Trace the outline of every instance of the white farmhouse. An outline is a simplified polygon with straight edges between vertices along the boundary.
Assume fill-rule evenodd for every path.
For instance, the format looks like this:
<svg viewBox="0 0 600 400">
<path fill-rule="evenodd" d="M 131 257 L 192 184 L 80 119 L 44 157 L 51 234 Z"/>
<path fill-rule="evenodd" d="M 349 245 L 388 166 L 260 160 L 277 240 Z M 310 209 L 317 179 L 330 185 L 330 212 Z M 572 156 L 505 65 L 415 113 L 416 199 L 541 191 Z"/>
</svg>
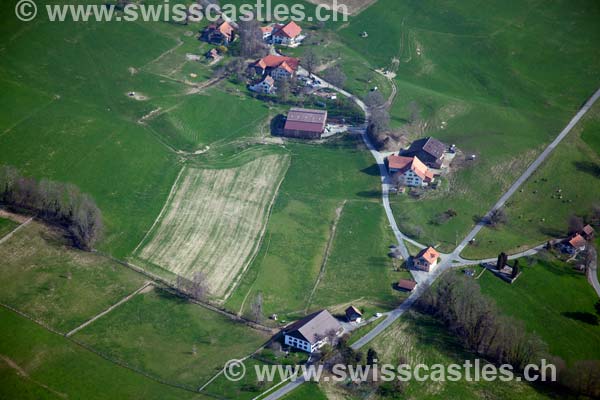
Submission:
<svg viewBox="0 0 600 400">
<path fill-rule="evenodd" d="M 249 87 L 250 90 L 258 93 L 267 94 L 272 94 L 274 93 L 276 88 L 274 79 L 270 76 L 266 76 L 264 80 L 256 84 Z"/>
<path fill-rule="evenodd" d="M 416 157 L 408 157 L 393 155 L 387 158 L 388 169 L 395 182 L 401 185 L 413 187 L 420 187 L 427 186 L 434 181 L 434 174 L 427 166 Z"/>
<path fill-rule="evenodd" d="M 292 324 L 284 330 L 284 343 L 289 346 L 296 348 L 309 353 L 313 353 L 329 341 L 330 337 L 339 335 L 344 331 L 341 325 L 326 309 L 312 314 Z"/>
</svg>

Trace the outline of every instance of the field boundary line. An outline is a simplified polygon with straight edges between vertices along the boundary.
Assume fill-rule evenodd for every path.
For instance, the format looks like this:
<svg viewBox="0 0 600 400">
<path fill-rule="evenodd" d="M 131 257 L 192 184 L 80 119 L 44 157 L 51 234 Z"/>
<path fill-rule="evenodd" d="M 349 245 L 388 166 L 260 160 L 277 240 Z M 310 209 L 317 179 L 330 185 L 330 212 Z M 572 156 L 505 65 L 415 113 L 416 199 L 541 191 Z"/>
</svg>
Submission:
<svg viewBox="0 0 600 400">
<path fill-rule="evenodd" d="M 26 220 L 26 221 L 19 225 L 14 229 L 1 238 L 0 239 L 0 245 L 4 243 L 9 240 L 12 236 L 22 228 L 29 224 L 33 221 L 34 217 L 30 217 L 30 218 Z"/>
<path fill-rule="evenodd" d="M 109 313 L 135 296 L 154 283 L 150 281 L 146 281 L 142 286 L 132 293 L 130 294 L 100 313 L 96 315 L 79 326 L 68 332 L 65 336 L 69 337 L 96 321 L 98 319 Z"/>
<path fill-rule="evenodd" d="M 285 170 L 282 175 L 273 194 L 273 196 L 268 207 L 268 211 L 260 234 L 260 238 L 257 242 L 253 250 L 253 254 L 247 262 L 238 273 L 238 275 L 230 285 L 230 286 L 221 300 L 220 303 L 224 303 L 232 294 L 237 288 L 251 265 L 258 255 L 259 251 L 264 239 L 268 224 L 270 220 L 275 203 L 279 195 L 279 192 L 284 180 L 291 165 L 291 156 L 288 154 L 285 155 L 286 161 L 286 165 Z"/>
<path fill-rule="evenodd" d="M 93 354 L 117 366 L 131 371 L 146 378 L 163 385 L 187 391 L 193 393 L 198 393 L 193 388 L 175 383 L 168 382 L 130 365 L 120 360 L 112 358 L 105 354 L 95 349 L 89 345 L 74 338 L 67 336 L 44 323 L 39 321 L 23 312 L 1 302 L 0 306 L 30 321 L 52 333 L 62 337 L 68 341 Z M 205 393 L 207 396 L 215 398 L 215 396 L 209 393 Z"/>
<path fill-rule="evenodd" d="M 168 196 L 163 205 L 159 214 L 148 231 L 146 233 L 138 245 L 136 246 L 131 254 L 135 256 L 140 246 L 145 242 L 149 235 L 154 229 L 159 220 L 161 219 L 168 205 L 172 200 L 173 197 L 176 190 L 175 190 L 183 173 L 186 168 L 185 164 L 179 172 L 171 188 Z"/>
<path fill-rule="evenodd" d="M 327 244 L 325 250 L 319 273 L 310 294 L 305 307 L 304 312 L 306 314 L 311 304 L 314 295 L 325 273 L 326 265 L 330 255 L 332 246 L 337 232 L 337 227 L 345 206 L 347 202 L 346 198 L 336 210 L 336 215 L 333 222 L 331 226 L 329 239 Z"/>
</svg>

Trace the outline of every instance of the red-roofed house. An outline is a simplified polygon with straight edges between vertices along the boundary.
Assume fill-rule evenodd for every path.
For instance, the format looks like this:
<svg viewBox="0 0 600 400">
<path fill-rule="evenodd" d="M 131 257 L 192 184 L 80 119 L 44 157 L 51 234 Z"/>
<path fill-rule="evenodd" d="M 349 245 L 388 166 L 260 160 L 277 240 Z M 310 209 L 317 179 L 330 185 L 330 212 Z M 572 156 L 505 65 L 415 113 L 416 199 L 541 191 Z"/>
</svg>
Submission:
<svg viewBox="0 0 600 400">
<path fill-rule="evenodd" d="M 269 25 L 271 26 L 265 26 L 260 28 L 260 29 L 262 33 L 263 40 L 268 40 L 271 38 L 273 31 L 273 26 Z"/>
<path fill-rule="evenodd" d="M 297 108 L 292 108 L 288 113 L 283 132 L 283 135 L 289 137 L 309 139 L 319 139 L 325 130 L 327 119 L 327 111 L 323 110 L 316 110 Z"/>
<path fill-rule="evenodd" d="M 293 45 L 297 44 L 302 31 L 301 27 L 292 21 L 284 25 L 277 24 L 273 26 L 272 33 L 270 37 L 271 42 L 275 44 L 286 45 Z M 264 31 L 263 34 L 264 37 Z"/>
<path fill-rule="evenodd" d="M 428 247 L 420 252 L 417 256 L 413 258 L 413 264 L 417 269 L 429 272 L 437 265 L 440 255 L 433 247 Z"/>
<path fill-rule="evenodd" d="M 266 76 L 262 81 L 256 84 L 249 87 L 249 89 L 257 93 L 270 94 L 274 93 L 276 88 L 274 79 L 270 76 Z"/>
<path fill-rule="evenodd" d="M 427 186 L 434 181 L 434 174 L 429 168 L 416 157 L 408 157 L 393 155 L 387 158 L 388 169 L 394 180 L 396 182 L 401 185 L 415 187 Z"/>
<path fill-rule="evenodd" d="M 211 24 L 206 27 L 202 33 L 201 38 L 203 40 L 210 43 L 217 44 L 226 45 L 232 42 L 235 38 L 235 29 L 233 25 L 226 21 L 219 23 Z"/>
<path fill-rule="evenodd" d="M 595 235 L 595 231 L 591 225 L 587 225 L 583 228 L 582 232 L 582 236 L 587 240 L 593 240 Z"/>
<path fill-rule="evenodd" d="M 252 66 L 258 74 L 263 75 L 268 74 L 276 80 L 283 79 L 288 79 L 294 76 L 299 66 L 299 59 L 292 57 L 288 57 L 276 55 L 269 55 L 254 63 Z"/>
<path fill-rule="evenodd" d="M 570 254 L 574 254 L 585 250 L 587 246 L 587 242 L 584 237 L 579 234 L 575 234 L 568 239 L 565 244 L 565 250 Z"/>
</svg>

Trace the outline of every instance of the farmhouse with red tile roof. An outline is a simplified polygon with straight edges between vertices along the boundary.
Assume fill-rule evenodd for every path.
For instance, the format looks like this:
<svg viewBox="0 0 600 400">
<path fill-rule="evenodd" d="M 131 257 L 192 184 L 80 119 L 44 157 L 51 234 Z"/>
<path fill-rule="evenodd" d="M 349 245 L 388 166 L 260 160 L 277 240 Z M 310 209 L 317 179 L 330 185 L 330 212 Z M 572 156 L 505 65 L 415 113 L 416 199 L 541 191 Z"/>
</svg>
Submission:
<svg viewBox="0 0 600 400">
<path fill-rule="evenodd" d="M 434 181 L 434 174 L 427 166 L 416 157 L 407 157 L 395 155 L 392 155 L 387 158 L 388 169 L 394 180 L 396 182 L 401 185 L 415 187 L 427 186 Z"/>
<path fill-rule="evenodd" d="M 293 21 L 292 21 L 284 25 L 277 24 L 273 26 L 272 33 L 270 39 L 273 44 L 288 45 L 296 45 L 303 29 Z M 263 30 L 263 37 L 265 32 Z"/>
<path fill-rule="evenodd" d="M 417 256 L 413 258 L 413 263 L 414 267 L 420 270 L 424 271 L 429 272 L 437 265 L 440 255 L 433 247 L 428 247 L 420 252 Z"/>
<path fill-rule="evenodd" d="M 288 79 L 294 76 L 299 66 L 299 59 L 292 57 L 288 57 L 276 55 L 269 55 L 259 60 L 252 65 L 256 72 L 261 75 L 269 75 L 276 80 L 283 79 Z"/>
<path fill-rule="evenodd" d="M 209 43 L 217 44 L 226 45 L 232 42 L 235 38 L 235 27 L 230 23 L 226 21 L 219 23 L 211 24 L 206 27 L 202 33 L 201 39 Z"/>
</svg>

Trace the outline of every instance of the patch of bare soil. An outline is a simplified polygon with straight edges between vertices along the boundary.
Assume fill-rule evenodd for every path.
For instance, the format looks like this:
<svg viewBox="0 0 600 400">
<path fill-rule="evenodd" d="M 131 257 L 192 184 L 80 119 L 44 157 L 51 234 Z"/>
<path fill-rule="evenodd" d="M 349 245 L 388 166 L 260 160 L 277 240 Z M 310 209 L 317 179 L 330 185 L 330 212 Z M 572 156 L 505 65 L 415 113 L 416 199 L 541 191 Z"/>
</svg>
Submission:
<svg viewBox="0 0 600 400">
<path fill-rule="evenodd" d="M 127 93 L 126 92 L 126 96 L 133 99 L 137 101 L 145 101 L 149 99 L 147 96 L 141 93 L 132 91 Z"/>
<path fill-rule="evenodd" d="M 28 216 L 12 213 L 3 209 L 0 209 L 0 218 L 3 218 L 11 220 L 17 223 L 21 224 L 27 221 L 30 217 L 31 216 Z"/>
</svg>

